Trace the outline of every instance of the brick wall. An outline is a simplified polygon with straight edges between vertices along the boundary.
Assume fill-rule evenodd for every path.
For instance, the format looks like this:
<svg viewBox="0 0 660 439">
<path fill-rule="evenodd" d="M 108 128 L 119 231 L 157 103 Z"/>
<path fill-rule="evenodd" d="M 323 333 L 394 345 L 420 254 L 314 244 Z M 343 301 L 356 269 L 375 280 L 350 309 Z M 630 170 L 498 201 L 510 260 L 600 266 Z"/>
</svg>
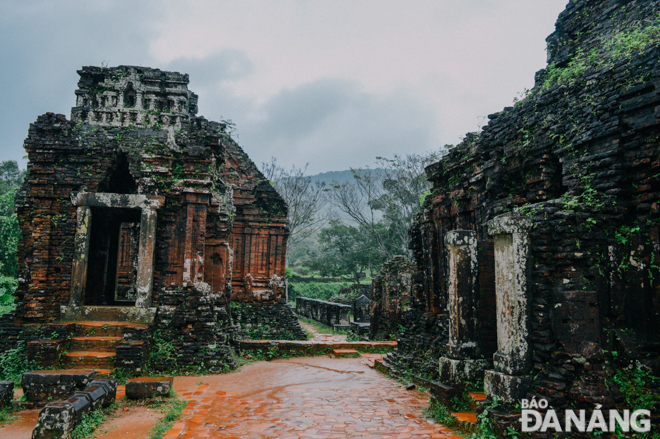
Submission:
<svg viewBox="0 0 660 439">
<path fill-rule="evenodd" d="M 19 281 L 14 322 L 17 326 L 53 322 L 60 319 L 60 307 L 69 304 L 74 256 L 77 211 L 70 198 L 77 193 L 122 193 L 164 197 L 164 205 L 157 210 L 153 274 L 152 306 L 158 309 L 153 330 L 166 332 L 181 344 L 182 352 L 199 352 L 219 337 L 225 344 L 232 334 L 229 306 L 232 297 L 276 303 L 284 299 L 280 281 L 283 276 L 287 236 L 286 205 L 248 157 L 230 137 L 224 124 L 196 116 L 197 96 L 187 89 L 188 75 L 139 67 L 122 66 L 114 68 L 83 67 L 71 120 L 62 115 L 46 113 L 31 124 L 24 145 L 28 155 L 28 176 L 15 198 L 21 236 L 18 245 Z M 112 260 L 113 230 L 100 229 L 112 225 L 109 208 L 92 208 L 91 237 L 87 282 L 82 305 L 115 305 L 113 282 L 102 269 L 106 260 Z M 120 282 L 131 283 L 131 260 L 118 268 L 124 275 Z M 254 278 L 253 288 L 246 292 L 243 286 L 246 275 Z M 130 285 L 123 285 L 123 299 L 130 298 Z M 189 355 L 185 361 L 197 362 L 197 355 Z M 132 249 L 124 250 L 126 258 L 131 259 Z"/>
<path fill-rule="evenodd" d="M 414 306 L 421 312 L 441 313 L 446 304 L 446 254 L 442 236 L 455 229 L 476 230 L 479 239 L 483 340 L 487 352 L 495 348 L 492 241 L 485 224 L 501 214 L 527 215 L 535 221 L 531 234 L 533 265 L 531 282 L 532 312 L 531 341 L 536 379 L 530 394 L 548 398 L 557 409 L 571 403 L 590 410 L 595 402 L 611 406 L 622 401 L 606 382 L 613 370 L 638 362 L 659 376 L 660 288 L 658 265 L 660 213 L 660 63 L 660 46 L 657 35 L 659 4 L 650 0 L 622 1 L 571 1 L 557 21 L 556 32 L 548 38 L 551 67 L 536 74 L 536 86 L 524 99 L 492 116 L 480 133 L 471 133 L 442 160 L 426 168 L 434 187 L 411 233 L 413 252 L 417 267 Z M 644 47 L 637 46 L 624 53 L 607 44 L 636 29 L 638 35 L 656 32 Z M 564 66 L 563 76 L 555 75 Z"/>
</svg>

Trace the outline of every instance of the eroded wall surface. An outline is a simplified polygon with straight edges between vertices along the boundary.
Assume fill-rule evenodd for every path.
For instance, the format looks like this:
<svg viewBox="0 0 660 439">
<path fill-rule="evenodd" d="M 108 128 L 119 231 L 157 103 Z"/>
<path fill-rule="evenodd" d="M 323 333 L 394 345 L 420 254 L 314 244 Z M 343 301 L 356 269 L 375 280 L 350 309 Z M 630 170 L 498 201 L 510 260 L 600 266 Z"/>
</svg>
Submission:
<svg viewBox="0 0 660 439">
<path fill-rule="evenodd" d="M 112 68 L 82 67 L 71 118 L 47 112 L 31 124 L 25 144 L 29 162 L 27 179 L 15 198 L 21 232 L 18 246 L 19 284 L 14 322 L 19 325 L 38 325 L 75 317 L 95 319 L 118 317 L 148 321 L 158 339 L 173 340 L 179 351 L 193 353 L 216 341 L 223 345 L 233 337 L 229 306 L 231 299 L 277 303 L 284 300 L 284 265 L 287 235 L 286 204 L 227 132 L 226 125 L 197 116 L 197 96 L 188 89 L 188 75 L 141 67 L 123 66 Z M 108 307 L 134 310 L 122 314 Z"/>
<path fill-rule="evenodd" d="M 529 344 L 530 366 L 508 367 L 509 371 L 535 377 L 525 395 L 548 399 L 556 409 L 572 403 L 588 409 L 601 402 L 608 409 L 623 400 L 608 380 L 614 372 L 631 364 L 660 375 L 660 291 L 659 272 L 660 182 L 660 23 L 658 2 L 647 0 L 625 1 L 586 0 L 570 2 L 557 20 L 556 32 L 548 37 L 549 67 L 536 74 L 536 86 L 513 106 L 490 115 L 488 124 L 478 133 L 471 133 L 442 160 L 426 168 L 434 187 L 411 234 L 416 266 L 413 307 L 419 315 L 441 316 L 447 311 L 451 272 L 445 235 L 454 230 L 476 231 L 479 258 L 477 275 L 481 298 L 481 350 L 491 357 L 499 348 L 505 356 Z M 515 238 L 515 234 L 489 231 L 489 224 L 506 216 L 532 222 L 528 234 L 530 272 L 524 290 L 529 302 L 528 324 L 504 338 L 499 332 L 516 328 L 505 320 L 518 312 L 495 297 L 505 291 L 497 285 L 513 284 L 520 269 L 515 254 L 506 252 L 505 243 Z M 511 255 L 509 269 L 495 260 Z"/>
</svg>

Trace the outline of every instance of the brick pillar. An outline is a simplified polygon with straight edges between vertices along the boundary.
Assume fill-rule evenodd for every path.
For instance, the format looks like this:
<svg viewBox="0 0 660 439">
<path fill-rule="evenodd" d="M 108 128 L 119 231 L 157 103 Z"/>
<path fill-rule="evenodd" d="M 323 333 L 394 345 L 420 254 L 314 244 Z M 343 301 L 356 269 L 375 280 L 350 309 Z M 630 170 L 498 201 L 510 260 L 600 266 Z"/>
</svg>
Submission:
<svg viewBox="0 0 660 439">
<path fill-rule="evenodd" d="M 497 339 L 498 350 L 493 357 L 495 370 L 488 370 L 485 375 L 484 385 L 486 394 L 498 397 L 506 402 L 518 402 L 526 393 L 531 383 L 532 378 L 529 374 L 532 364 L 530 344 L 529 346 L 531 309 L 531 248 L 529 234 L 533 224 L 532 220 L 526 217 L 517 217 L 501 216 L 488 223 L 489 234 L 494 237 L 495 275 L 496 285 Z"/>
<path fill-rule="evenodd" d="M 478 267 L 477 242 L 477 235 L 475 231 L 456 230 L 446 233 L 445 238 L 445 246 L 447 251 L 449 275 L 448 282 L 449 339 L 446 348 L 446 355 L 440 358 L 440 380 L 454 384 L 474 381 L 481 378 L 484 372 L 490 365 L 489 361 L 481 357 L 480 340 Z"/>
</svg>

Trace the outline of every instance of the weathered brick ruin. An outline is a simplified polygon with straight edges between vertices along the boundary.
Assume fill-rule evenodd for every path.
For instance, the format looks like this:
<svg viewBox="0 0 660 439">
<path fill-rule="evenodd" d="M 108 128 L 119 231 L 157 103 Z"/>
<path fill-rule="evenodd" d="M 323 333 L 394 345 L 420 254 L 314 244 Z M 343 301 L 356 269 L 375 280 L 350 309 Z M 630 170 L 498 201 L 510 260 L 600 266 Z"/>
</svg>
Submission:
<svg viewBox="0 0 660 439">
<path fill-rule="evenodd" d="M 402 256 L 397 256 L 385 263 L 381 271 L 372 281 L 372 293 L 370 334 L 372 339 L 389 339 L 390 335 L 396 333 L 404 312 L 409 309 L 411 303 L 412 275 L 416 266 L 409 260 Z"/>
<path fill-rule="evenodd" d="M 425 352 L 442 343 L 440 367 L 432 378 L 452 386 L 483 379 L 487 395 L 514 404 L 522 397 L 546 398 L 556 410 L 570 407 L 591 410 L 601 403 L 604 408 L 631 408 L 613 375 L 636 368 L 660 376 L 660 74 L 660 3 L 654 0 L 572 0 L 557 21 L 556 32 L 547 38 L 549 67 L 537 73 L 535 88 L 514 106 L 489 116 L 489 124 L 479 133 L 471 133 L 441 161 L 426 168 L 434 187 L 410 236 L 417 268 L 412 289 L 414 297 L 397 352 L 385 360 L 390 367 L 421 372 Z M 516 419 L 495 414 L 501 427 Z M 513 405 L 500 409 L 514 411 Z"/>
<path fill-rule="evenodd" d="M 65 366 L 82 366 L 88 361 L 81 352 L 100 350 L 116 352 L 115 365 L 139 370 L 152 354 L 152 366 L 157 369 L 179 366 L 234 367 L 228 344 L 238 332 L 231 319 L 232 310 L 240 311 L 240 303 L 251 302 L 250 314 L 293 315 L 286 303 L 283 279 L 287 239 L 286 204 L 228 133 L 226 125 L 196 115 L 198 97 L 188 89 L 188 75 L 143 67 L 121 66 L 115 68 L 83 67 L 70 122 L 62 115 L 47 113 L 31 125 L 25 147 L 29 157 L 28 176 L 15 201 L 21 230 L 18 254 L 20 272 L 15 315 L 3 317 L 4 348 L 19 339 L 55 339 L 32 343 L 32 356 L 52 365 L 69 337 L 76 357 L 65 359 Z M 295 319 L 282 319 L 284 331 L 304 336 Z M 93 335 L 109 338 L 92 346 L 77 338 Z"/>
</svg>

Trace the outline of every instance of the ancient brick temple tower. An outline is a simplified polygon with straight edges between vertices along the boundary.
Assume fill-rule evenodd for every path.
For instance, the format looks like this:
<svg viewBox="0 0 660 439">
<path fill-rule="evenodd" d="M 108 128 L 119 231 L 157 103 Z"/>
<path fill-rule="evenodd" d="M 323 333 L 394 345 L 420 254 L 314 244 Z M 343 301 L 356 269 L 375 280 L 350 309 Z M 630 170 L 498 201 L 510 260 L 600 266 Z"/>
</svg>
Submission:
<svg viewBox="0 0 660 439">
<path fill-rule="evenodd" d="M 28 328 L 38 323 L 70 332 L 68 321 L 107 321 L 141 324 L 145 334 L 123 338 L 124 348 L 130 351 L 129 341 L 150 342 L 154 329 L 159 337 L 175 340 L 185 352 L 208 352 L 208 344 L 224 345 L 231 336 L 230 299 L 276 304 L 284 301 L 284 269 L 287 239 L 286 204 L 227 132 L 226 125 L 197 116 L 197 95 L 188 90 L 188 75 L 143 67 L 121 66 L 113 68 L 83 67 L 70 122 L 62 115 L 47 113 L 31 125 L 25 144 L 29 159 L 29 175 L 15 200 L 21 229 L 18 256 L 20 275 L 14 323 Z"/>
</svg>

